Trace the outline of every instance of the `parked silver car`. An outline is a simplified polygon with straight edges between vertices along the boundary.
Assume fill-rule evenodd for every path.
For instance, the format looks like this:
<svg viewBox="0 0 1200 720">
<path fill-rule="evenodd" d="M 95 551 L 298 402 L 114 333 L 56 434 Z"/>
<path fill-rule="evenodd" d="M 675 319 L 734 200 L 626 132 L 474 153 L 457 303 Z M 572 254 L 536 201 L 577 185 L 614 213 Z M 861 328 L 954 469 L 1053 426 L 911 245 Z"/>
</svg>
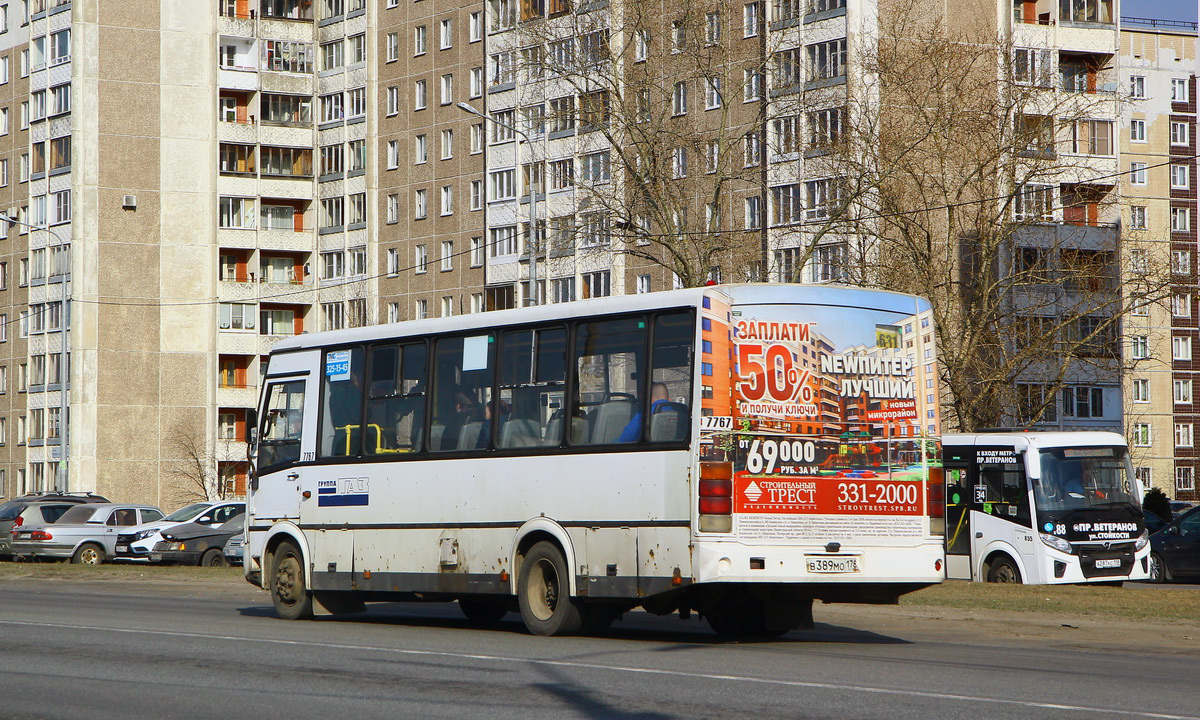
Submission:
<svg viewBox="0 0 1200 720">
<path fill-rule="evenodd" d="M 101 564 L 113 556 L 117 537 L 121 530 L 161 519 L 164 515 L 156 506 L 113 503 L 74 505 L 53 522 L 29 522 L 13 529 L 12 551 L 15 556 L 34 559 L 69 559 L 72 563 Z"/>
<path fill-rule="evenodd" d="M 27 520 L 32 520 L 34 513 L 26 511 L 31 504 L 38 504 L 37 515 L 43 519 L 52 520 L 76 504 L 109 502 L 106 498 L 88 493 L 30 493 L 0 505 L 0 559 L 12 559 L 11 546 L 12 530 Z"/>
</svg>

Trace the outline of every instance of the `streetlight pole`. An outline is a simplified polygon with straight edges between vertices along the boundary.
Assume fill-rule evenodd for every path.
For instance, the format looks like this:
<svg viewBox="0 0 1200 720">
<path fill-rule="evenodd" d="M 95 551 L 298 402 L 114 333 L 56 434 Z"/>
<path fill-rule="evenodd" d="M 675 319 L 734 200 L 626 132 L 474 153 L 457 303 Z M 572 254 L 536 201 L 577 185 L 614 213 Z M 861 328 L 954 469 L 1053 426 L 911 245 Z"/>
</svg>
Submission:
<svg viewBox="0 0 1200 720">
<path fill-rule="evenodd" d="M 62 277 L 60 324 L 61 337 L 59 359 L 60 413 L 59 420 L 60 456 L 56 476 L 55 489 L 61 492 L 69 491 L 69 425 L 68 418 L 69 402 L 69 318 L 71 243 L 48 226 L 33 225 L 0 212 L 0 221 L 13 225 L 22 226 L 34 231 L 46 231 L 58 242 L 58 247 L 65 248 L 67 267 Z"/>
<path fill-rule="evenodd" d="M 530 290 L 526 300 L 527 305 L 534 306 L 539 304 L 538 272 L 538 252 L 541 246 L 538 240 L 537 217 L 537 193 L 530 182 L 529 222 L 528 227 L 530 254 L 529 279 Z M 457 102 L 456 107 L 463 111 L 506 128 L 521 136 L 530 148 L 531 161 L 533 157 L 532 143 L 529 137 L 525 132 L 514 126 L 489 117 L 477 109 L 463 102 Z M 522 171 L 521 154 L 521 146 L 518 142 L 516 149 L 516 170 L 518 174 Z M 543 168 L 543 188 L 546 181 Z"/>
</svg>

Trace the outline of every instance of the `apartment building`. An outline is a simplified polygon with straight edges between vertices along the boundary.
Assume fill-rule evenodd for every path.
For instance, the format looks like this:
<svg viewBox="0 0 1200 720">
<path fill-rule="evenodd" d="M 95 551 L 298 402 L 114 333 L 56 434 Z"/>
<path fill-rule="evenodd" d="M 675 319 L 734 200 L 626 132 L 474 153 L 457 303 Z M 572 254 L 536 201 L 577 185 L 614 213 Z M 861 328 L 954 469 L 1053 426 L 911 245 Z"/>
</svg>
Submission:
<svg viewBox="0 0 1200 720">
<path fill-rule="evenodd" d="M 305 332 L 661 289 L 713 280 L 843 281 L 861 235 L 816 231 L 840 209 L 840 179 L 828 152 L 858 120 L 889 100 L 865 80 L 872 46 L 900 11 L 942 13 L 942 3 L 863 0 L 765 0 L 657 5 L 579 0 L 221 0 L 217 5 L 169 0 L 148 11 L 116 0 L 30 0 L 8 4 L 0 39 L 0 210 L 17 222 L 0 224 L 0 494 L 57 487 L 175 506 L 205 492 L 245 493 L 247 412 L 255 405 L 265 356 L 279 338 Z M 1191 422 L 1183 393 L 1191 355 L 1165 360 L 1194 316 L 1194 161 L 1194 32 L 1120 27 L 1115 0 L 1018 0 L 962 6 L 950 21 L 968 17 L 1011 39 L 1013 73 L 1054 102 L 1088 106 L 1088 115 L 1061 128 L 1053 178 L 1031 191 L 1009 266 L 1031 259 L 1058 267 L 1116 254 L 1121 223 L 1131 230 L 1124 265 L 1153 260 L 1167 229 L 1189 315 L 1143 314 L 1146 360 L 1122 387 L 1117 360 L 1100 351 L 1054 392 L 1047 427 L 1119 429 L 1124 418 L 1151 426 L 1139 473 L 1186 493 L 1188 450 L 1168 446 Z M 1144 77 L 1147 101 L 1127 108 L 1124 82 Z M 1133 161 L 1147 164 L 1146 185 L 1116 181 Z M 1033 367 L 1020 386 L 1030 398 L 1048 393 Z M 1187 78 L 1185 104 L 1165 101 L 1178 76 Z M 932 385 L 937 368 L 922 367 L 922 384 Z"/>
<path fill-rule="evenodd" d="M 1174 23 L 1124 18 L 1121 33 L 1121 67 L 1129 101 L 1123 115 L 1121 140 L 1123 217 L 1127 273 L 1145 273 L 1153 266 L 1169 269 L 1169 290 L 1165 302 L 1148 304 L 1134 309 L 1126 320 L 1125 351 L 1132 368 L 1125 380 L 1126 430 L 1132 444 L 1136 472 L 1145 485 L 1160 487 L 1172 497 L 1196 500 L 1197 457 L 1194 430 L 1199 420 L 1192 389 L 1198 380 L 1193 355 L 1198 338 L 1196 200 L 1196 23 Z"/>
</svg>

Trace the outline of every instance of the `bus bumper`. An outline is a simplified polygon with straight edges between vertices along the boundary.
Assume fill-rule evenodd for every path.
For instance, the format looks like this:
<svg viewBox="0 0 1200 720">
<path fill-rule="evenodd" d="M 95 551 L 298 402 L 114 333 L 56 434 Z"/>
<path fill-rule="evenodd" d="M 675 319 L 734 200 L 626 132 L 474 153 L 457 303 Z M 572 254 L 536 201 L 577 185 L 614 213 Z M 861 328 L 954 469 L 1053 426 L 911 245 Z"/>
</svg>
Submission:
<svg viewBox="0 0 1200 720">
<path fill-rule="evenodd" d="M 821 546 L 756 546 L 734 541 L 696 541 L 694 548 L 694 582 L 699 583 L 796 583 L 837 584 L 885 583 L 930 585 L 944 580 L 944 552 L 941 538 L 931 538 L 916 546 L 878 547 L 865 548 L 848 545 L 831 552 Z"/>
</svg>

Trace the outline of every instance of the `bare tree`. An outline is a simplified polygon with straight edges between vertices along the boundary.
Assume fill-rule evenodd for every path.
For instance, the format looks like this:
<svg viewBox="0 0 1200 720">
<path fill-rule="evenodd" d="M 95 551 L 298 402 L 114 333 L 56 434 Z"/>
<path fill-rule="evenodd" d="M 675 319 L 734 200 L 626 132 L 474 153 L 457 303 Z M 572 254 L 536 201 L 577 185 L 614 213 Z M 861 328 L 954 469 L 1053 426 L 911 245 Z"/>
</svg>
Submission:
<svg viewBox="0 0 1200 720">
<path fill-rule="evenodd" d="M 236 480 L 239 470 L 246 467 L 247 459 L 228 447 L 220 446 L 215 450 L 208 449 L 203 435 L 180 430 L 172 436 L 171 445 L 178 459 L 170 472 L 182 482 L 178 490 L 179 501 L 185 503 L 226 499 L 236 493 Z"/>
<path fill-rule="evenodd" d="M 922 11 L 918 0 L 891 3 L 872 47 L 859 49 L 861 72 L 848 90 L 845 123 L 815 172 L 840 184 L 828 192 L 827 211 L 838 218 L 819 223 L 818 234 L 836 228 L 850 239 L 840 271 L 841 281 L 925 295 L 931 300 L 938 333 L 938 360 L 949 425 L 963 429 L 1053 420 L 1064 392 L 1096 383 L 1114 383 L 1124 365 L 1118 342 L 1121 319 L 1130 309 L 1164 300 L 1169 289 L 1165 258 L 1122 254 L 1116 194 L 1115 123 L 1120 104 L 1098 64 L 1081 63 L 1079 86 L 1069 88 L 1066 69 L 1055 76 L 1039 51 L 1018 49 L 992 29 Z M 795 272 L 821 244 L 809 238 Z"/>
</svg>

